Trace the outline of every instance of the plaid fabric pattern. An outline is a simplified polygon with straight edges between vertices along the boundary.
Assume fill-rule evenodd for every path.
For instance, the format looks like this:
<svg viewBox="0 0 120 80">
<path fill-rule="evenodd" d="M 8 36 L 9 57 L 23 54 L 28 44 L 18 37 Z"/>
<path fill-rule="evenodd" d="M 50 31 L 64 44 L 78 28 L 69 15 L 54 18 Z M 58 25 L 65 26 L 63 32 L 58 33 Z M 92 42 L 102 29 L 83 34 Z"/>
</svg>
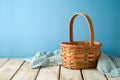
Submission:
<svg viewBox="0 0 120 80">
<path fill-rule="evenodd" d="M 115 77 L 120 76 L 120 58 L 111 56 L 108 56 L 103 53 L 102 53 L 98 61 L 97 68 L 98 70 L 106 75 L 111 77 Z"/>
<path fill-rule="evenodd" d="M 28 62 L 30 62 L 30 68 L 37 68 L 41 66 L 48 66 L 61 65 L 62 64 L 61 59 L 60 51 L 58 50 L 56 50 L 52 52 L 37 52 L 35 56 L 33 57 L 23 59 Z"/>
</svg>

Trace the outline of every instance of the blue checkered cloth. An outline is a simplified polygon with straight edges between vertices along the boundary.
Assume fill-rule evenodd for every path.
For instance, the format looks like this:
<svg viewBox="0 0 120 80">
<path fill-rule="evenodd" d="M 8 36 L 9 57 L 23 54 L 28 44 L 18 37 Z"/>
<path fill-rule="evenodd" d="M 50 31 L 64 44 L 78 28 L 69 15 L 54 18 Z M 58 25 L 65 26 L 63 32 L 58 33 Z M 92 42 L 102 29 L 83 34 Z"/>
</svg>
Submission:
<svg viewBox="0 0 120 80">
<path fill-rule="evenodd" d="M 35 56 L 28 58 L 24 58 L 25 61 L 30 62 L 30 68 L 37 68 L 41 66 L 52 66 L 56 65 L 54 66 L 61 65 L 62 64 L 61 59 L 60 51 L 58 50 L 56 50 L 52 52 L 51 51 L 49 52 L 41 51 L 43 52 L 37 52 L 35 55 Z"/>
<path fill-rule="evenodd" d="M 97 68 L 98 70 L 106 75 L 111 77 L 115 77 L 120 76 L 120 58 L 111 56 L 108 56 L 103 53 L 102 53 L 98 61 Z"/>
</svg>

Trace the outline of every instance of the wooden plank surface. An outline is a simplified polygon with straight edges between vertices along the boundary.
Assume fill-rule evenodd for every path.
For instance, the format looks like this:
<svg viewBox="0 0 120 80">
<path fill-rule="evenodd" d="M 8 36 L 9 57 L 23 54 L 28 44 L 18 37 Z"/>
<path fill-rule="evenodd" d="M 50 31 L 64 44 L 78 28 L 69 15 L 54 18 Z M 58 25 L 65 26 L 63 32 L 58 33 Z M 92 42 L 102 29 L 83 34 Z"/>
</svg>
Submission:
<svg viewBox="0 0 120 80">
<path fill-rule="evenodd" d="M 29 63 L 27 62 L 25 62 L 16 74 L 13 78 L 12 80 L 35 80 L 36 77 L 39 69 L 33 69 L 29 68 Z"/>
<path fill-rule="evenodd" d="M 0 68 L 6 61 L 7 63 L 8 58 L 0 58 Z"/>
<path fill-rule="evenodd" d="M 19 59 L 11 59 L 6 62 L 8 63 L 5 63 L 2 67 L 1 65 L 0 72 L 0 80 L 10 80 L 12 77 L 16 72 L 22 64 L 23 62 L 23 60 Z"/>
<path fill-rule="evenodd" d="M 36 80 L 58 80 L 59 76 L 59 66 L 53 66 L 49 67 L 42 67 L 39 72 L 38 76 Z"/>
<path fill-rule="evenodd" d="M 80 70 L 73 70 L 62 67 L 61 67 L 60 80 L 82 80 L 82 78 Z"/>
<path fill-rule="evenodd" d="M 84 79 L 85 80 L 107 80 L 107 78 L 101 73 L 96 69 L 83 69 L 82 71 Z"/>
<path fill-rule="evenodd" d="M 105 75 L 101 73 L 96 69 L 89 69 L 77 70 L 73 70 L 58 66 L 44 67 L 36 69 L 30 69 L 29 67 L 29 63 L 25 62 L 21 59 L 15 58 L 17 59 L 10 59 L 4 58 L 0 58 L 0 80 L 120 80 L 120 77 L 112 78 L 111 78 L 107 76 L 103 76 Z"/>
</svg>

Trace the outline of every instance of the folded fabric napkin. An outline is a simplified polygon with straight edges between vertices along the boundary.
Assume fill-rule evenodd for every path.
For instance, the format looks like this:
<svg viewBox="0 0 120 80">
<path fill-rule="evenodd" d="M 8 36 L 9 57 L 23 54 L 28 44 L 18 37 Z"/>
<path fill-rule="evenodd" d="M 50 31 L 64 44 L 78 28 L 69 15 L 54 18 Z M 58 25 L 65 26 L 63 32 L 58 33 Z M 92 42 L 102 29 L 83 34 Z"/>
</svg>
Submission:
<svg viewBox="0 0 120 80">
<path fill-rule="evenodd" d="M 25 61 L 30 62 L 30 68 L 37 68 L 41 66 L 52 66 L 57 65 L 55 66 L 60 65 L 62 64 L 61 60 L 60 51 L 58 50 L 56 50 L 52 52 L 47 52 L 43 51 L 41 52 L 37 52 L 34 57 L 26 58 L 24 58 Z"/>
<path fill-rule="evenodd" d="M 41 66 L 52 66 L 56 65 L 54 66 L 61 65 L 62 64 L 61 59 L 60 51 L 58 50 L 56 50 L 52 52 L 37 52 L 34 57 L 27 58 L 23 59 L 28 62 L 30 62 L 30 68 L 37 68 Z M 101 55 L 98 61 L 97 68 L 99 71 L 106 75 L 111 77 L 115 77 L 120 76 L 120 58 L 108 56 L 103 53 L 101 53 Z"/>
<path fill-rule="evenodd" d="M 102 53 L 98 61 L 97 68 L 98 70 L 106 75 L 111 77 L 115 77 L 120 76 L 120 58 L 111 56 L 108 56 L 103 53 Z"/>
</svg>

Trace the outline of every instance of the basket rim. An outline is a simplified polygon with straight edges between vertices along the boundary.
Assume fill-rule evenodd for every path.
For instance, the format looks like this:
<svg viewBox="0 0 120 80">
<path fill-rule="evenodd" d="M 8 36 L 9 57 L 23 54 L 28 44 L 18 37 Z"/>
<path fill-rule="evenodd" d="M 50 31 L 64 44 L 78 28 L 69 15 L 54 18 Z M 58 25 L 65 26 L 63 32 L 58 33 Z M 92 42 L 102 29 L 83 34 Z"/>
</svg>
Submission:
<svg viewBox="0 0 120 80">
<path fill-rule="evenodd" d="M 81 42 L 82 43 L 82 42 L 85 43 L 86 42 L 87 43 L 91 46 L 95 46 L 94 45 L 96 46 L 100 46 L 101 47 L 102 46 L 101 42 L 97 41 L 94 41 L 93 45 L 92 45 L 90 45 L 90 42 L 90 41 L 85 40 L 87 41 L 80 41 L 68 42 L 62 42 L 61 41 L 60 46 L 72 46 L 74 45 L 77 46 L 75 45 L 84 46 L 81 44 L 76 44 Z"/>
</svg>

